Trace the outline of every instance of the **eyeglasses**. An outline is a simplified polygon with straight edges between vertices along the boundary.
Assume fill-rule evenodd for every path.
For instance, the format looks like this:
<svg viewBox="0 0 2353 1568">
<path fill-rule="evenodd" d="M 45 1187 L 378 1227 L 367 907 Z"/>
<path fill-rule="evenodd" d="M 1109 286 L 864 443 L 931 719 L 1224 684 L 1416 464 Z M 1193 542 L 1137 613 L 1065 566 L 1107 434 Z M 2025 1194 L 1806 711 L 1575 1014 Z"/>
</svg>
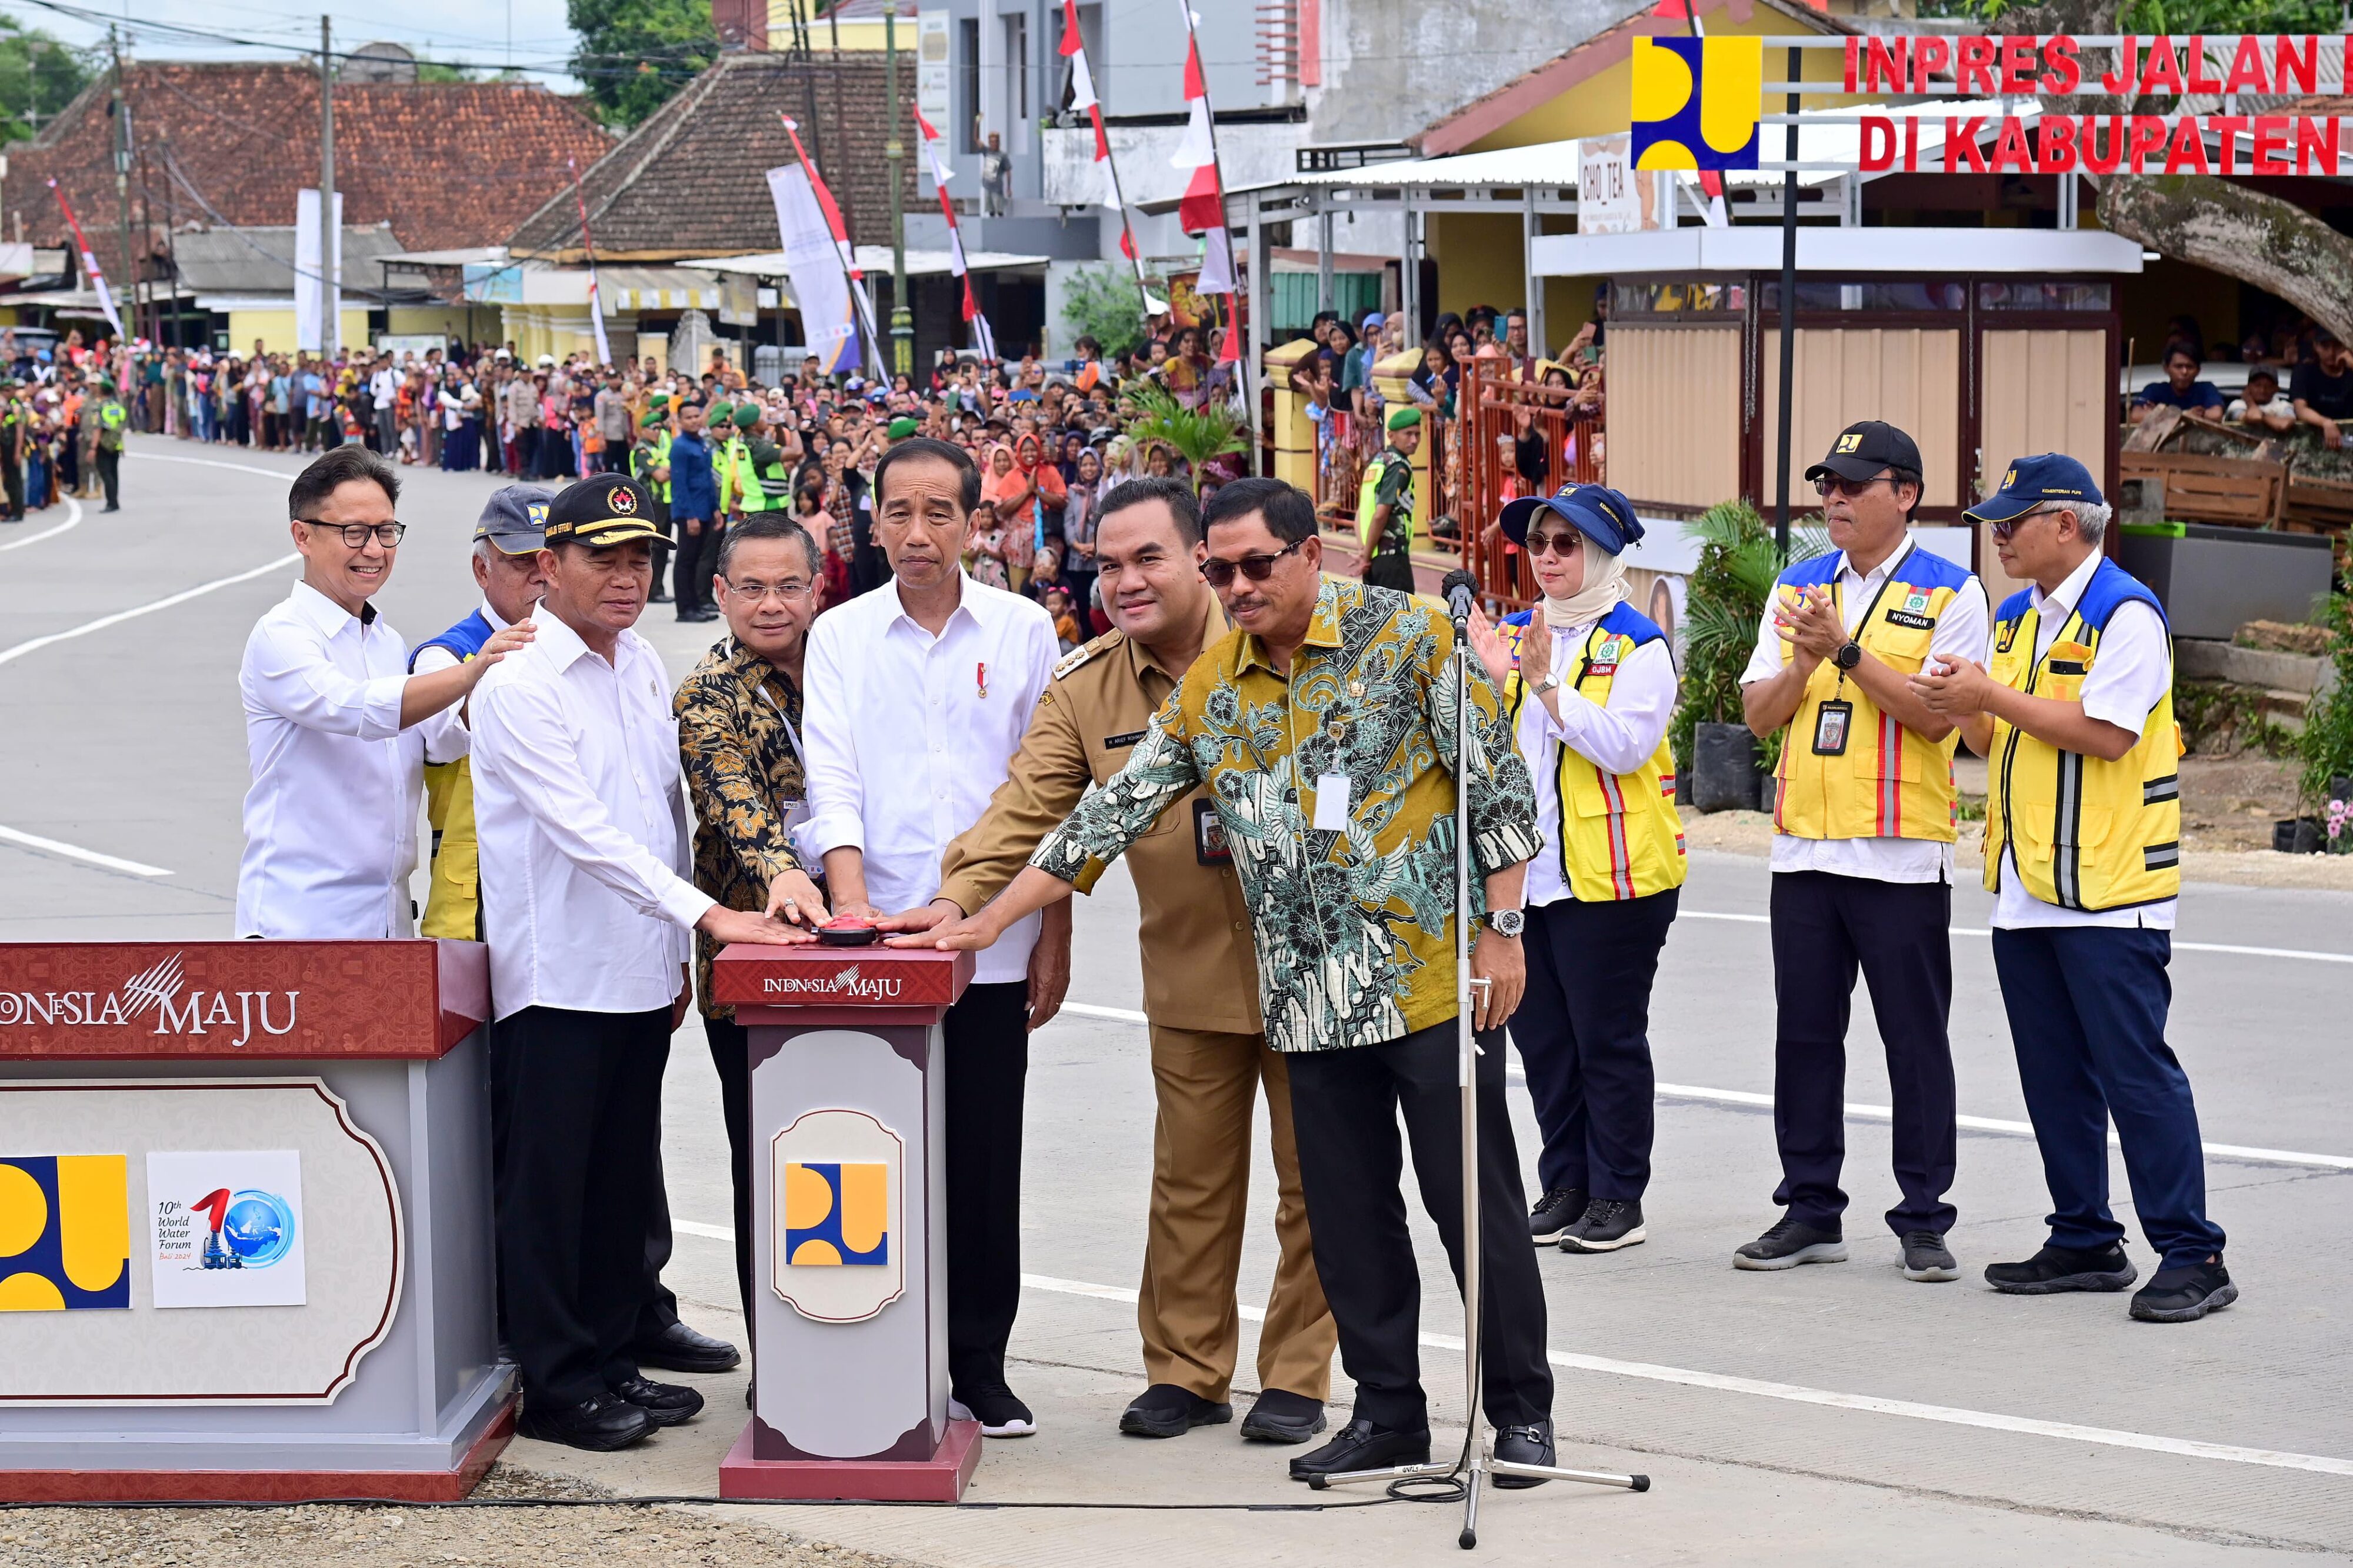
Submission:
<svg viewBox="0 0 2353 1568">
<path fill-rule="evenodd" d="M 2040 508 L 2010 519 L 1989 522 L 1988 526 L 1990 536 L 1997 541 L 2008 541 L 2021 525 L 2036 517 L 2071 510 L 2063 507 L 2052 508 Z"/>
<path fill-rule="evenodd" d="M 804 581 L 787 581 L 773 584 L 755 582 L 736 583 L 732 581 L 727 584 L 731 595 L 741 596 L 756 605 L 773 595 L 781 601 L 796 600 L 807 596 L 811 590 L 813 584 Z"/>
<path fill-rule="evenodd" d="M 1556 553 L 1565 559 L 1575 555 L 1579 552 L 1581 533 L 1572 530 L 1548 535 L 1531 534 L 1526 538 L 1524 548 L 1531 558 L 1547 553 Z"/>
<path fill-rule="evenodd" d="M 1222 588 L 1231 584 L 1238 571 L 1251 582 L 1264 582 L 1271 576 L 1277 562 L 1299 551 L 1304 541 L 1294 541 L 1279 552 L 1253 553 L 1235 562 L 1211 557 L 1203 562 L 1199 569 L 1203 577 L 1212 587 Z"/>
<path fill-rule="evenodd" d="M 1883 472 L 1868 479 L 1855 480 L 1834 475 L 1826 477 L 1815 481 L 1815 488 L 1819 495 L 1825 500 L 1834 496 L 1859 497 L 1883 480 L 1890 479 L 1891 476 Z"/>
<path fill-rule="evenodd" d="M 353 550 L 364 549 L 372 535 L 375 542 L 387 548 L 397 547 L 408 526 L 396 521 L 378 524 L 338 524 L 306 519 L 297 519 L 308 527 L 327 530 L 340 534 L 346 545 Z"/>
</svg>

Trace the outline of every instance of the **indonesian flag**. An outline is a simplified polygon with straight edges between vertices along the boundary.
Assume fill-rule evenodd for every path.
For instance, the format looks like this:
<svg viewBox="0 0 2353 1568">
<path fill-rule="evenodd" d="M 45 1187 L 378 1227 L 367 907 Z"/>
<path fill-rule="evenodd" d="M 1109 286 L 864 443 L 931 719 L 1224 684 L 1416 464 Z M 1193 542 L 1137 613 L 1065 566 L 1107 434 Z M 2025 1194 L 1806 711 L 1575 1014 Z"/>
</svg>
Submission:
<svg viewBox="0 0 2353 1568">
<path fill-rule="evenodd" d="M 90 281 L 103 315 L 114 331 L 118 343 L 124 338 L 124 328 L 108 284 L 65 194 L 53 177 L 46 182 L 55 195 L 73 234 L 83 269 Z"/>
<path fill-rule="evenodd" d="M 913 111 L 946 225 L 952 274 L 957 279 L 961 292 L 961 314 L 971 333 L 974 347 L 992 362 L 997 357 L 993 333 L 973 291 L 954 203 L 947 187 L 952 174 L 939 151 L 940 133 L 923 115 L 919 107 Z"/>
<path fill-rule="evenodd" d="M 1071 62 L 1072 108 L 1086 111 L 1094 132 L 1094 162 L 1098 177 L 1099 202 L 1121 219 L 1121 254 L 1133 262 L 1137 255 L 1124 210 L 1118 198 L 1116 182 L 1112 176 L 1112 152 L 1103 110 L 1093 81 L 1076 11 L 1076 0 L 1063 0 L 1063 32 L 1059 52 Z"/>
<path fill-rule="evenodd" d="M 1188 234 L 1224 226 L 1224 213 L 1207 89 L 1196 40 L 1189 41 L 1184 78 L 1184 91 L 1188 106 L 1188 119 L 1184 137 L 1170 161 L 1172 167 L 1191 170 L 1191 176 L 1179 205 L 1180 224 Z"/>
</svg>

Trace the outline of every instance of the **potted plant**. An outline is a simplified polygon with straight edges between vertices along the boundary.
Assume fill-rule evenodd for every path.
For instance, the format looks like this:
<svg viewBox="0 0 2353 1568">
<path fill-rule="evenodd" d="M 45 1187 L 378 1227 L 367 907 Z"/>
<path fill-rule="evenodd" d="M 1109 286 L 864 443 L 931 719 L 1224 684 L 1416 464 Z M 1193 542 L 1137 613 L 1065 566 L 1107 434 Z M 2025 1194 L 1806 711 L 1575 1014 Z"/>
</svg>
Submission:
<svg viewBox="0 0 2353 1568">
<path fill-rule="evenodd" d="M 1212 400 L 1197 408 L 1187 407 L 1176 395 L 1155 381 L 1141 380 L 1131 383 L 1120 395 L 1129 417 L 1127 433 L 1139 451 L 1148 451 L 1154 443 L 1165 444 L 1188 465 L 1191 484 L 1198 492 L 1205 476 L 1205 467 L 1214 457 L 1248 450 L 1247 422 L 1240 409 L 1231 404 Z"/>
<path fill-rule="evenodd" d="M 1759 742 L 1745 724 L 1739 679 L 1754 650 L 1758 626 L 1782 565 L 1771 528 L 1755 508 L 1743 500 L 1721 502 L 1688 526 L 1702 546 L 1698 562 L 1689 579 L 1683 618 L 1686 638 L 1680 699 L 1669 729 L 1680 778 L 1690 780 L 1689 803 L 1701 813 L 1758 806 L 1761 783 L 1778 760 L 1779 734 Z M 1818 527 L 1792 530 L 1791 560 L 1803 560 L 1826 552 L 1829 542 Z"/>
</svg>

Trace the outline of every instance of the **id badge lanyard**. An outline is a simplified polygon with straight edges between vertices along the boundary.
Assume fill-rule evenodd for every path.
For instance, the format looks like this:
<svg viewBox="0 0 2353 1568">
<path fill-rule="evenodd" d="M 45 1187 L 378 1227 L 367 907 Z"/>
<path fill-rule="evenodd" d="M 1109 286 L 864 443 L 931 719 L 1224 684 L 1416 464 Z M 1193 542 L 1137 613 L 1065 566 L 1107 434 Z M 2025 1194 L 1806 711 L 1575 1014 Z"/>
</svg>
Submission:
<svg viewBox="0 0 2353 1568">
<path fill-rule="evenodd" d="M 1817 711 L 1817 722 L 1811 748 L 1814 755 L 1843 756 L 1851 737 L 1853 703 L 1842 696 L 1847 671 L 1837 669 L 1836 696 L 1821 702 Z M 1886 574 L 1849 636 L 1858 641 L 1867 630 L 1896 574 L 1917 542 L 1911 542 L 1889 567 Z M 1843 627 L 1842 590 L 1834 577 L 1831 585 L 1834 608 L 1839 608 Z"/>
<path fill-rule="evenodd" d="M 801 740 L 794 724 L 773 692 L 763 683 L 759 691 L 784 725 L 789 743 L 804 771 L 804 795 L 801 799 L 789 803 L 782 813 L 781 821 L 788 838 L 793 840 L 797 856 L 802 853 L 797 831 L 810 818 L 811 811 L 807 796 L 807 763 Z M 804 856 L 804 864 L 808 864 L 807 858 Z"/>
</svg>

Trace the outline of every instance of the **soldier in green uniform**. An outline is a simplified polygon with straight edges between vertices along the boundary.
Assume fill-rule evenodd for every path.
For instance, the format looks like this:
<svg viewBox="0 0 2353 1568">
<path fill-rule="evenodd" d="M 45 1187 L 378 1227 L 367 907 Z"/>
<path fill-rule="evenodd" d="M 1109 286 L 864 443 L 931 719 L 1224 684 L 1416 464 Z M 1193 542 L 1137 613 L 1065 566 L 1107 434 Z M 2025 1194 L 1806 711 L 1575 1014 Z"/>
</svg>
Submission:
<svg viewBox="0 0 2353 1568">
<path fill-rule="evenodd" d="M 100 398 L 94 412 L 84 416 L 95 422 L 93 447 L 98 475 L 103 486 L 106 501 L 102 510 L 109 513 L 120 511 L 120 464 L 130 414 L 118 395 L 114 380 L 101 376 L 97 383 Z"/>
<path fill-rule="evenodd" d="M 1416 591 L 1410 555 L 1415 526 L 1414 454 L 1420 442 L 1422 416 L 1417 407 L 1392 408 L 1387 418 L 1388 445 L 1366 468 L 1360 489 L 1357 516 L 1363 563 L 1362 580 L 1367 584 L 1410 593 Z"/>
<path fill-rule="evenodd" d="M 649 396 L 644 418 L 636 425 L 637 437 L 628 455 L 628 471 L 649 489 L 657 500 L 656 521 L 663 535 L 653 543 L 653 583 L 649 603 L 670 603 L 670 595 L 665 586 L 670 524 L 670 449 L 672 434 L 668 394 L 657 392 Z"/>
<path fill-rule="evenodd" d="M 23 460 L 30 418 L 22 397 L 20 384 L 12 378 L 0 382 L 0 488 L 5 488 L 5 505 L 0 507 L 0 522 L 20 522 L 25 517 L 25 499 Z"/>
<path fill-rule="evenodd" d="M 791 479 L 781 447 L 774 439 L 763 407 L 748 400 L 736 405 L 736 421 L 745 458 L 738 474 L 739 510 L 747 513 L 762 510 L 790 510 Z"/>
</svg>

